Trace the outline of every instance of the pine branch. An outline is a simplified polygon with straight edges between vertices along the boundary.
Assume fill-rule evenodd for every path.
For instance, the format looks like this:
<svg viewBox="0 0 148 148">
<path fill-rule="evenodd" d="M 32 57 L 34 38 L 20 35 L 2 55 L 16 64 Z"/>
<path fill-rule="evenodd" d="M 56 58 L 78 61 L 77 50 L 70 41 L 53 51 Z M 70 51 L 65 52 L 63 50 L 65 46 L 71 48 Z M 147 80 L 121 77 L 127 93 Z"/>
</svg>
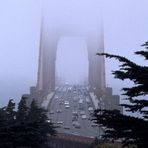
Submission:
<svg viewBox="0 0 148 148">
<path fill-rule="evenodd" d="M 120 77 L 121 75 L 123 80 L 125 79 L 129 79 L 134 81 L 137 75 L 135 74 L 139 73 L 139 69 L 142 73 L 143 69 L 145 72 L 145 67 L 144 69 L 140 66 L 126 58 L 118 55 L 114 55 L 106 53 L 97 53 L 97 55 L 102 56 L 104 55 L 105 56 L 108 58 L 114 58 L 123 64 L 120 65 L 120 70 L 116 71 L 113 72 L 113 73 L 115 76 L 116 77 L 120 79 Z M 135 78 L 131 77 L 128 77 L 131 75 L 135 76 L 133 77 Z"/>
<path fill-rule="evenodd" d="M 132 112 L 137 112 L 141 114 L 140 118 L 120 114 L 119 112 L 112 110 L 114 111 L 102 110 L 96 110 L 94 113 L 94 117 L 95 122 L 101 125 L 106 127 L 105 132 L 105 137 L 112 138 L 119 138 L 123 139 L 123 143 L 127 145 L 130 143 L 132 143 L 136 144 L 138 148 L 147 147 L 148 147 L 147 135 L 148 133 L 148 100 L 144 99 L 137 99 L 138 96 L 143 96 L 148 95 L 148 66 L 142 66 L 135 63 L 124 57 L 116 55 L 114 55 L 106 53 L 97 53 L 97 55 L 101 56 L 105 56 L 110 59 L 113 58 L 117 60 L 122 64 L 120 66 L 119 64 L 119 69 L 112 72 L 115 78 L 122 80 L 129 80 L 133 82 L 133 86 L 129 87 L 124 87 L 122 90 L 124 91 L 122 95 L 128 96 L 125 99 L 129 101 L 129 103 L 121 104 L 121 106 L 125 107 L 127 111 Z M 147 61 L 148 59 L 148 51 L 146 50 L 144 51 L 139 51 L 135 52 L 136 55 L 140 55 L 144 57 Z M 146 43 L 142 45 L 143 47 L 144 45 L 147 50 L 148 48 L 148 42 L 146 42 Z"/>
<path fill-rule="evenodd" d="M 124 63 L 126 65 L 128 63 L 127 67 L 129 64 L 129 66 L 133 66 L 138 65 L 128 59 L 122 56 L 109 54 L 107 53 L 97 53 L 97 55 L 102 56 L 106 56 L 108 58 L 114 58 L 120 62 Z"/>
<path fill-rule="evenodd" d="M 140 111 L 141 113 L 144 113 L 142 110 L 144 107 L 148 107 L 148 105 L 145 105 L 145 103 L 141 103 L 141 104 L 131 104 L 130 106 L 129 104 L 121 104 L 121 106 L 125 107 L 126 108 L 127 108 L 126 111 L 133 112 L 134 113 L 134 112 Z M 147 112 L 148 112 L 148 111 Z M 146 112 L 145 113 L 146 113 Z"/>
<path fill-rule="evenodd" d="M 142 138 L 144 134 L 146 134 L 148 130 L 148 122 L 142 119 L 125 115 L 120 114 L 119 112 L 115 110 L 111 111 L 107 110 L 96 110 L 93 115 L 94 119 L 93 120 L 102 125 L 106 127 L 105 133 L 104 137 L 111 138 L 124 138 L 124 141 L 122 141 L 126 144 L 131 143 L 131 138 L 134 143 L 136 143 L 139 141 L 136 139 Z M 146 139 L 142 140 L 145 141 L 145 140 Z"/>
<path fill-rule="evenodd" d="M 145 48 L 147 48 L 148 50 L 148 41 L 146 42 L 140 46 L 145 46 Z"/>
<path fill-rule="evenodd" d="M 139 51 L 135 52 L 135 54 L 139 55 L 143 55 L 141 56 L 145 57 L 145 60 L 148 60 L 148 51 Z"/>
<path fill-rule="evenodd" d="M 148 88 L 144 88 L 146 87 L 143 85 L 136 85 L 138 86 L 127 88 L 122 88 L 122 90 L 126 93 L 121 94 L 124 95 L 125 95 L 129 97 L 135 97 L 143 95 L 147 95 L 148 93 Z"/>
<path fill-rule="evenodd" d="M 146 66 L 140 66 L 124 57 L 116 55 L 112 55 L 107 53 L 97 53 L 97 55 L 103 55 L 107 57 L 108 58 L 114 58 L 118 60 L 118 61 L 122 63 L 120 66 L 120 69 L 112 72 L 112 73 L 114 76 L 114 77 L 122 80 L 129 79 L 131 81 L 133 81 L 136 86 L 135 87 L 127 88 L 122 89 L 125 91 L 124 95 L 126 95 L 130 97 L 135 97 L 139 95 L 146 95 L 148 92 L 148 67 Z M 140 85 L 137 85 L 138 84 Z"/>
</svg>

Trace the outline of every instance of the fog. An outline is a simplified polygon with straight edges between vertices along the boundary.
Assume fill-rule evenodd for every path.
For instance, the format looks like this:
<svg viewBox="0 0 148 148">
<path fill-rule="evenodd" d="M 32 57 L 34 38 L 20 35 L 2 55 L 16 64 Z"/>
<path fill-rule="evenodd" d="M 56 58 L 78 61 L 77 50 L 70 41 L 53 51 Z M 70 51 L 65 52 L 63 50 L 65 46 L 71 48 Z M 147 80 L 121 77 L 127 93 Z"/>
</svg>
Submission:
<svg viewBox="0 0 148 148">
<path fill-rule="evenodd" d="M 73 85 L 79 85 L 77 84 L 83 85 L 88 84 L 88 54 L 86 45 L 86 41 L 82 38 L 70 37 L 64 37 L 62 38 L 61 38 L 58 44 L 58 46 L 56 58 L 56 73 L 57 85 L 63 84 L 67 83 Z"/>
<path fill-rule="evenodd" d="M 98 31 L 99 27 L 98 22 L 102 18 L 104 29 L 104 35 L 105 51 L 107 52 L 125 55 L 140 64 L 147 64 L 147 62 L 140 58 L 133 55 L 133 51 L 135 51 L 144 48 L 139 46 L 148 40 L 148 18 L 147 11 L 148 1 L 146 0 L 101 0 L 48 0 L 49 6 L 46 10 L 48 13 L 48 22 L 52 31 L 52 34 L 49 35 L 51 38 L 54 32 L 61 35 L 61 41 L 62 37 L 71 36 L 68 32 L 65 35 L 61 29 L 71 29 L 69 26 L 73 26 L 73 34 L 76 38 L 75 30 L 87 30 L 84 34 L 90 34 L 94 37 L 98 36 Z M 36 85 L 37 75 L 38 59 L 40 35 L 41 21 L 41 11 L 44 12 L 42 8 L 41 0 L 24 0 L 26 1 L 14 0 L 12 1 L 6 0 L 4 1 L 0 1 L 0 54 L 0 105 L 4 105 L 10 97 L 15 99 L 17 102 L 20 98 L 21 94 L 29 92 L 29 86 Z M 113 86 L 114 93 L 118 94 L 123 85 L 128 85 L 128 82 L 124 82 L 124 84 L 117 80 L 114 80 L 111 74 L 111 69 L 116 69 L 118 64 L 112 60 L 106 60 L 106 76 L 107 86 Z M 76 43 L 77 49 L 81 48 L 84 41 L 82 41 L 79 46 Z M 70 43 L 73 45 L 73 41 L 69 41 L 69 43 L 64 43 L 68 48 Z M 58 47 L 60 53 L 60 46 L 63 46 L 60 40 Z M 56 26 L 62 26 L 60 28 Z M 87 50 L 83 50 L 84 53 Z"/>
</svg>

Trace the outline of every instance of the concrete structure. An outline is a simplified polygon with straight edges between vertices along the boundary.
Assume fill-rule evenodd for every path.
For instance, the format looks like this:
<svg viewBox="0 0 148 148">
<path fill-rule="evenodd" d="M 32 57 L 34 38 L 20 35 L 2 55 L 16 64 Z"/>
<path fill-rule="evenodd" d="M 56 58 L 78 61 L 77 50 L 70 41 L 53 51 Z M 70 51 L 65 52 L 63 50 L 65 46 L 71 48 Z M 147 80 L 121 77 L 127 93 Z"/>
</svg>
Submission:
<svg viewBox="0 0 148 148">
<path fill-rule="evenodd" d="M 93 144 L 95 141 L 95 139 L 90 137 L 85 137 L 77 135 L 72 135 L 68 134 L 58 133 L 58 135 L 56 136 L 50 136 L 49 139 L 50 139 L 49 142 L 49 146 L 56 148 L 91 148 Z"/>
<path fill-rule="evenodd" d="M 104 109 L 110 110 L 114 110 L 115 109 L 120 110 L 121 113 L 123 113 L 123 107 L 122 107 L 118 104 L 120 104 L 120 96 L 118 95 L 113 95 L 113 92 L 111 87 L 107 87 L 105 92 L 103 96 L 102 95 L 102 99 L 104 103 Z"/>
<path fill-rule="evenodd" d="M 90 88 L 94 91 L 97 96 L 102 95 L 105 89 L 105 70 L 104 57 L 100 57 L 96 56 L 97 51 L 98 52 L 104 52 L 104 42 L 103 31 L 103 27 L 101 19 L 101 15 L 100 14 L 100 18 L 96 18 L 98 21 L 98 27 L 96 32 L 92 32 L 92 28 L 87 29 L 84 27 L 80 26 L 80 21 L 77 25 L 75 22 L 75 26 L 68 24 L 70 22 L 63 22 L 60 24 L 56 24 L 54 27 L 49 20 L 51 18 L 49 17 L 48 16 L 48 7 L 47 7 L 43 9 L 42 23 L 41 28 L 41 35 L 40 44 L 39 59 L 38 76 L 37 85 L 36 89 L 42 93 L 42 96 L 46 96 L 51 92 L 55 90 L 55 77 L 56 79 L 55 72 L 55 66 L 56 58 L 57 46 L 59 41 L 61 37 L 66 36 L 82 37 L 86 40 L 88 52 L 89 68 L 89 76 L 88 76 Z"/>
<path fill-rule="evenodd" d="M 118 95 L 114 95 L 112 91 L 112 88 L 111 87 L 107 87 L 105 90 L 104 94 L 100 97 L 98 97 L 93 93 L 95 92 L 91 92 L 89 93 L 92 101 L 94 105 L 95 109 L 101 109 L 112 110 L 116 109 L 120 111 L 122 114 L 123 112 L 123 107 L 122 107 L 118 104 L 120 104 L 120 96 Z"/>
</svg>

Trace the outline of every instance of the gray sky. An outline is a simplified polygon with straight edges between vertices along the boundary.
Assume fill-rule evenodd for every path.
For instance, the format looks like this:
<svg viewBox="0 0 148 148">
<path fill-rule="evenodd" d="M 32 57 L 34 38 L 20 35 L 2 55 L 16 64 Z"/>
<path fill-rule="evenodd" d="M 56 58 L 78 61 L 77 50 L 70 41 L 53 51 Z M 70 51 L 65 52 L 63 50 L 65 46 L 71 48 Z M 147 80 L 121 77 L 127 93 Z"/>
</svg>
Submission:
<svg viewBox="0 0 148 148">
<path fill-rule="evenodd" d="M 38 61 L 39 39 L 40 30 L 41 10 L 41 0 L 14 0 L 12 1 L 8 0 L 0 1 L 0 68 L 0 105 L 4 105 L 10 97 L 18 100 L 23 93 L 27 93 L 29 91 L 29 87 L 36 84 L 37 67 Z M 66 15 L 64 12 L 65 7 L 71 5 L 70 9 L 69 11 L 75 16 L 80 16 L 85 18 L 91 18 L 91 21 L 88 20 L 89 24 L 89 28 L 93 29 L 93 26 L 95 23 L 99 6 L 102 5 L 103 11 L 104 28 L 105 48 L 106 52 L 121 54 L 131 58 L 135 61 L 140 64 L 146 64 L 148 63 L 140 58 L 134 57 L 132 52 L 138 49 L 142 49 L 141 44 L 148 40 L 148 18 L 147 11 L 148 1 L 146 0 L 89 0 L 48 0 L 50 4 L 50 16 L 53 23 L 55 18 L 59 21 L 65 18 L 60 15 L 60 13 L 53 13 L 56 12 L 62 12 L 63 16 Z M 120 81 L 114 80 L 110 74 L 112 69 L 114 69 L 117 67 L 117 63 L 108 59 L 106 62 L 106 71 L 107 85 L 112 86 L 115 93 L 119 93 L 119 91 L 122 85 Z M 80 20 L 80 26 L 84 27 L 88 26 L 84 22 Z M 70 23 L 72 18 L 68 17 Z M 126 86 L 127 82 L 123 82 Z M 55 23 L 56 26 L 56 20 Z"/>
</svg>

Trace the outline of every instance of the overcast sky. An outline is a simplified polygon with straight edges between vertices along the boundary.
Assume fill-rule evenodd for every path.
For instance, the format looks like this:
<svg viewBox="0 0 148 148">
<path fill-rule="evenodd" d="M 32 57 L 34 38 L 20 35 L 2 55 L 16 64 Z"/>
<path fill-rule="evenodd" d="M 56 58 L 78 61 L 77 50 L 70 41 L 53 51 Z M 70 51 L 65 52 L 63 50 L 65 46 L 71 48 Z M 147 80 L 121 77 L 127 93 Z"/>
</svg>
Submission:
<svg viewBox="0 0 148 148">
<path fill-rule="evenodd" d="M 18 101 L 20 97 L 23 93 L 28 93 L 29 87 L 36 84 L 38 57 L 39 44 L 40 36 L 41 12 L 41 0 L 14 0 L 12 1 L 8 0 L 0 1 L 0 105 L 5 105 L 9 98 L 13 98 Z M 144 48 L 139 46 L 148 40 L 148 18 L 147 11 L 148 1 L 146 0 L 89 0 L 48 0 L 50 3 L 50 14 L 51 18 L 55 18 L 60 21 L 63 17 L 58 13 L 54 13 L 59 10 L 63 11 L 64 15 L 64 9 L 67 5 L 67 3 L 71 4 L 71 11 L 72 15 L 76 17 L 81 15 L 82 18 L 88 16 L 88 18 L 92 17 L 91 21 L 94 20 L 94 23 L 98 15 L 94 15 L 95 10 L 97 14 L 97 11 L 99 6 L 101 5 L 103 13 L 104 33 L 105 51 L 108 52 L 124 55 L 131 58 L 135 61 L 140 64 L 147 64 L 147 62 L 140 58 L 135 58 L 133 55 L 133 51 L 135 51 Z M 117 68 L 117 63 L 107 59 L 106 64 L 106 73 L 107 85 L 113 87 L 115 93 L 119 93 L 121 86 L 121 82 L 113 79 L 111 75 L 111 70 Z M 84 27 L 87 25 L 80 21 L 80 26 Z M 89 28 L 93 27 L 90 22 Z M 71 22 L 70 17 L 68 22 Z"/>
<path fill-rule="evenodd" d="M 73 85 L 76 84 L 78 84 L 83 85 L 88 83 L 88 55 L 86 43 L 84 39 L 80 37 L 64 37 L 62 38 L 61 38 L 58 45 L 56 61 L 56 70 L 57 82 L 59 78 L 59 83 L 64 84 L 65 82 Z M 64 53 L 66 54 L 63 54 Z"/>
</svg>

